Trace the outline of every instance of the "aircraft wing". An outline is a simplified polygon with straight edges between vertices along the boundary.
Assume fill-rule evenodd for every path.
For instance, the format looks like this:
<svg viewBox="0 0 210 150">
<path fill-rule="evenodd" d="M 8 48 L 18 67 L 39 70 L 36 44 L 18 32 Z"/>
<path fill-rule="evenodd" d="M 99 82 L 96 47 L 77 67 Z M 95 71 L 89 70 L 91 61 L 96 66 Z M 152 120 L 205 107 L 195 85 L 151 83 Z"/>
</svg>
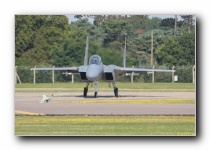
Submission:
<svg viewBox="0 0 210 150">
<path fill-rule="evenodd" d="M 120 67 L 116 67 L 115 69 L 114 67 L 114 71 L 118 74 L 121 74 L 135 72 L 143 73 L 143 74 L 147 73 L 150 74 L 148 73 L 159 72 L 175 72 L 175 70 L 171 70 L 159 69 L 154 69 L 140 68 L 134 68 Z"/>
<path fill-rule="evenodd" d="M 34 67 L 36 68 L 31 68 L 31 70 L 56 70 L 60 71 L 58 70 L 63 71 L 69 71 L 74 73 L 78 73 L 78 67 L 58 67 L 44 68 L 38 68 Z"/>
</svg>

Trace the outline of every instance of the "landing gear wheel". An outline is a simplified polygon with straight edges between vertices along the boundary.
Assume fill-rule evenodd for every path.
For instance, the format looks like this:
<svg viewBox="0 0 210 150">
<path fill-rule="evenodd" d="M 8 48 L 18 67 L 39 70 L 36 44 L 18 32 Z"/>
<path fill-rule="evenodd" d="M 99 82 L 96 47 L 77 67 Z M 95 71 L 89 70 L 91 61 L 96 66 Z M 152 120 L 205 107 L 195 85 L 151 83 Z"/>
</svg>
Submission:
<svg viewBox="0 0 210 150">
<path fill-rule="evenodd" d="M 115 88 L 114 91 L 115 97 L 118 97 L 118 88 Z"/>
<path fill-rule="evenodd" d="M 83 96 L 86 97 L 87 96 L 88 88 L 85 87 L 84 90 Z"/>
<path fill-rule="evenodd" d="M 97 98 L 97 92 L 95 92 L 94 97 Z"/>
</svg>

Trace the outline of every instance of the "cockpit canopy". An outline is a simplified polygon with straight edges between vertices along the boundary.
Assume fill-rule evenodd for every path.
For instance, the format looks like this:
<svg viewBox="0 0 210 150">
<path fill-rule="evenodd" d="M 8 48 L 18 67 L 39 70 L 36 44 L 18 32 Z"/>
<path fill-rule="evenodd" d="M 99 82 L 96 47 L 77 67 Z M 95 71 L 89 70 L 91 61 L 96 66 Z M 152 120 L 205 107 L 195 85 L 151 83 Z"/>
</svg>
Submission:
<svg viewBox="0 0 210 150">
<path fill-rule="evenodd" d="M 92 55 L 94 56 L 91 56 L 89 61 L 89 65 L 93 64 L 100 65 L 101 63 L 101 57 L 97 55 Z"/>
</svg>

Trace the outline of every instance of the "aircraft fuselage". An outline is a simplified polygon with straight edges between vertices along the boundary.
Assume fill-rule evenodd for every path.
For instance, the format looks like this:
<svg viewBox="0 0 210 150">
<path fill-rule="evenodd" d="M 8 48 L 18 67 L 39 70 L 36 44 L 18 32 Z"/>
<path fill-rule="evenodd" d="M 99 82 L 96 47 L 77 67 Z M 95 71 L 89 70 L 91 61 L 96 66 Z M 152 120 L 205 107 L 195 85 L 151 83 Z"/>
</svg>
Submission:
<svg viewBox="0 0 210 150">
<path fill-rule="evenodd" d="M 86 74 L 86 78 L 90 81 L 96 81 L 102 79 L 103 73 L 104 68 L 103 70 L 103 68 L 104 66 L 101 60 L 101 57 L 97 55 L 92 55 L 90 58 L 89 62 L 89 66 L 87 67 Z"/>
<path fill-rule="evenodd" d="M 93 64 L 89 65 L 86 72 L 86 76 L 89 81 L 94 81 L 102 79 L 103 71 L 103 65 L 100 65 Z"/>
</svg>

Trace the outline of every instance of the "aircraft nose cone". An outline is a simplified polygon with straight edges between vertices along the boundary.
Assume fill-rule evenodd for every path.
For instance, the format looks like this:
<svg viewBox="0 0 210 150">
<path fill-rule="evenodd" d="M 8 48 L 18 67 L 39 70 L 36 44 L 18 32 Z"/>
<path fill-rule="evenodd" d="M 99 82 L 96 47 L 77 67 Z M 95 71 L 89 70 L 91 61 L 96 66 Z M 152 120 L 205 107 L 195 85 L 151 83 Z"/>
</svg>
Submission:
<svg viewBox="0 0 210 150">
<path fill-rule="evenodd" d="M 86 73 L 86 76 L 88 80 L 93 81 L 97 80 L 99 76 L 99 70 L 98 72 L 97 67 L 93 66 L 89 66 Z"/>
</svg>

